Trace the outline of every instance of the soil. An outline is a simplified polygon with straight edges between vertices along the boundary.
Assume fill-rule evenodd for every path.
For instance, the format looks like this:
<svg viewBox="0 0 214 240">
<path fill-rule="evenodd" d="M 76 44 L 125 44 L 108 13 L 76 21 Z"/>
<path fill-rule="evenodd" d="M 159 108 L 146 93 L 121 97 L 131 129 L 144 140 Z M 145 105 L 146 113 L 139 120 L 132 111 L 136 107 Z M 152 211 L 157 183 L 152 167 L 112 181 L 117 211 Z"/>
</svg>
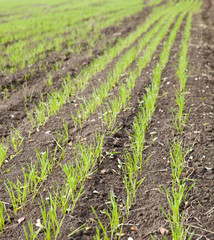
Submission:
<svg viewBox="0 0 214 240">
<path fill-rule="evenodd" d="M 174 99 L 175 91 L 179 82 L 176 76 L 176 68 L 180 45 L 183 34 L 183 24 L 171 52 L 169 61 L 162 74 L 162 83 L 156 109 L 149 126 L 146 137 L 146 148 L 143 154 L 143 160 L 150 158 L 143 169 L 141 178 L 145 178 L 137 193 L 136 202 L 130 210 L 129 220 L 124 222 L 122 240 L 131 237 L 135 240 L 150 239 L 152 234 L 156 239 L 163 239 L 161 228 L 168 230 L 167 238 L 171 240 L 171 235 L 169 223 L 160 208 L 161 205 L 167 213 L 169 208 L 165 194 L 161 191 L 160 187 L 171 188 L 170 144 L 180 136 L 185 144 L 184 148 L 190 145 L 192 149 L 186 157 L 185 173 L 191 178 L 195 180 L 195 186 L 189 191 L 185 204 L 181 207 L 185 214 L 184 225 L 189 228 L 189 233 L 194 232 L 193 239 L 214 239 L 214 119 L 214 30 L 214 2 L 210 0 L 204 0 L 201 11 L 193 16 L 191 35 L 189 47 L 189 63 L 187 87 L 187 99 L 185 111 L 189 116 L 182 135 L 177 135 L 173 128 L 171 108 L 177 109 Z M 0 102 L 0 137 L 8 137 L 11 125 L 18 126 L 24 139 L 22 150 L 19 155 L 3 165 L 0 171 L 0 196 L 6 207 L 11 218 L 11 223 L 7 222 L 0 239 L 9 240 L 25 239 L 23 225 L 27 226 L 27 221 L 31 219 L 35 224 L 37 219 L 41 219 L 39 204 L 41 194 L 44 198 L 48 197 L 48 188 L 52 192 L 57 183 L 62 184 L 64 180 L 59 166 L 54 169 L 42 186 L 33 202 L 29 201 L 23 210 L 14 215 L 4 183 L 8 179 L 15 182 L 17 177 L 23 182 L 22 167 L 27 167 L 27 163 L 35 162 L 35 148 L 42 152 L 48 148 L 50 153 L 54 151 L 56 135 L 55 131 L 60 132 L 63 118 L 67 121 L 69 130 L 69 141 L 72 145 L 67 146 L 65 159 L 60 163 L 63 164 L 73 160 L 74 145 L 80 142 L 90 144 L 94 138 L 94 129 L 98 130 L 101 134 L 107 131 L 106 127 L 102 125 L 99 119 L 101 108 L 84 123 L 82 128 L 75 127 L 69 114 L 75 113 L 76 105 L 80 103 L 82 99 L 73 99 L 61 109 L 58 115 L 50 118 L 42 128 L 31 131 L 31 126 L 26 116 L 24 99 L 22 90 L 17 85 L 8 100 Z M 96 166 L 97 171 L 85 182 L 84 193 L 78 201 L 74 212 L 66 214 L 58 239 L 72 239 L 83 240 L 92 239 L 95 234 L 98 224 L 91 207 L 95 209 L 103 224 L 109 228 L 109 219 L 99 212 L 107 208 L 106 204 L 109 200 L 109 193 L 112 188 L 118 203 L 121 207 L 126 197 L 122 174 L 119 166 L 118 159 L 123 162 L 125 152 L 130 149 L 128 133 L 132 133 L 132 123 L 139 109 L 139 102 L 150 83 L 150 77 L 154 66 L 158 59 L 158 54 L 162 48 L 164 40 L 158 48 L 151 62 L 143 71 L 134 88 L 127 108 L 118 115 L 116 125 L 120 125 L 120 129 L 113 134 L 106 134 L 104 141 L 102 162 Z M 83 64 L 88 64 L 96 57 L 103 54 L 103 50 L 98 47 L 93 50 L 92 58 L 82 54 L 74 59 L 69 55 L 62 65 L 65 69 L 54 76 L 54 87 L 60 87 L 58 80 L 67 71 L 75 78 Z M 106 36 L 111 41 L 118 41 L 111 36 L 119 33 L 123 38 L 134 30 L 139 23 L 146 19 L 151 10 L 147 8 L 142 13 L 127 19 L 120 25 L 105 30 Z M 45 94 L 48 90 L 43 82 L 44 72 L 38 70 L 30 81 L 26 91 L 27 97 L 31 94 L 34 86 L 33 100 L 30 105 L 36 104 L 40 98 L 40 90 Z M 84 92 L 84 96 L 91 95 L 92 87 L 104 81 L 108 73 L 112 69 L 118 58 L 115 58 L 107 68 L 92 79 L 92 84 Z M 68 238 L 71 231 L 79 227 L 85 223 L 88 228 L 79 232 Z M 10 76 L 4 83 L 9 84 L 16 76 Z M 156 141 L 152 141 L 151 132 L 155 132 Z M 44 234 L 40 232 L 37 239 L 44 239 Z M 23 217 L 27 219 L 20 224 L 17 220 Z M 13 154 L 12 146 L 9 146 L 9 155 Z M 117 85 L 113 92 L 115 96 L 117 90 Z M 25 73 L 20 72 L 20 77 Z M 109 151 L 114 154 L 108 155 Z M 59 150 L 57 156 L 61 155 Z M 124 75 L 121 80 L 125 79 Z"/>
<path fill-rule="evenodd" d="M 7 88 L 8 92 L 8 98 L 6 101 L 2 98 L 0 101 L 0 137 L 6 137 L 9 132 L 9 127 L 12 123 L 15 127 L 26 117 L 25 105 L 30 111 L 35 104 L 37 104 L 41 99 L 41 93 L 43 94 L 44 100 L 47 98 L 47 93 L 50 93 L 52 89 L 61 88 L 62 80 L 69 74 L 73 80 L 83 67 L 91 63 L 96 58 L 104 54 L 103 43 L 103 39 L 101 39 L 92 50 L 92 56 L 88 55 L 87 49 L 84 47 L 85 43 L 83 41 L 83 52 L 75 56 L 65 50 L 63 53 L 59 54 L 54 53 L 43 61 L 35 64 L 30 70 L 28 69 L 21 70 L 14 74 L 6 77 L 2 77 L 2 89 Z M 106 39 L 106 46 L 114 46 L 120 37 L 122 38 L 127 36 L 131 32 L 135 30 L 138 25 L 142 23 L 151 12 L 151 8 L 147 7 L 141 12 L 136 15 L 125 18 L 119 26 L 112 26 L 105 29 L 102 32 Z M 58 61 L 61 66 L 59 70 L 52 73 L 53 77 L 53 84 L 51 87 L 47 87 L 46 82 L 48 78 L 47 72 L 52 71 L 53 65 L 57 63 Z M 34 72 L 34 74 L 29 76 L 29 78 L 26 83 L 25 76 L 30 72 Z M 46 66 L 45 70 L 39 68 L 41 64 Z M 25 102 L 25 96 L 28 100 L 28 103 Z M 11 89 L 11 84 L 13 85 L 13 89 Z M 11 117 L 11 112 L 13 113 Z"/>
</svg>

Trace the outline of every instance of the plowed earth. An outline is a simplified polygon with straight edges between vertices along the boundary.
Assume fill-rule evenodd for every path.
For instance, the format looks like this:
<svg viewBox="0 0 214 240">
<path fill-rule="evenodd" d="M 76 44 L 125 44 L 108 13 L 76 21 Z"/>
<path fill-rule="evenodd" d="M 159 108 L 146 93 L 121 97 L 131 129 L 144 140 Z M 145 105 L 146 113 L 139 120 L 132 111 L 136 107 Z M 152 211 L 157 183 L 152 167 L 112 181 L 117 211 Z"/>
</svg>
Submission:
<svg viewBox="0 0 214 240">
<path fill-rule="evenodd" d="M 182 136 L 185 143 L 194 148 L 187 156 L 186 170 L 189 174 L 189 177 L 196 180 L 194 188 L 188 193 L 186 205 L 182 206 L 185 212 L 186 220 L 185 225 L 190 227 L 189 232 L 195 231 L 193 239 L 214 239 L 214 108 L 214 2 L 210 0 L 204 0 L 201 11 L 193 16 L 191 35 L 188 54 L 189 60 L 187 88 L 188 98 L 185 111 L 190 113 Z M 166 211 L 169 207 L 165 196 L 159 186 L 170 187 L 172 180 L 170 166 L 169 145 L 177 136 L 172 134 L 173 130 L 171 107 L 176 108 L 174 100 L 174 94 L 179 82 L 176 76 L 175 66 L 178 60 L 179 48 L 182 37 L 183 23 L 171 52 L 169 61 L 162 74 L 163 81 L 160 91 L 156 109 L 149 126 L 146 138 L 146 149 L 143 154 L 144 159 L 151 157 L 144 167 L 142 174 L 145 179 L 137 193 L 137 201 L 130 211 L 129 221 L 124 223 L 122 240 L 131 237 L 135 240 L 145 239 L 151 239 L 151 234 L 157 239 L 163 238 L 160 231 L 161 227 L 170 230 L 169 223 L 160 209 L 160 204 Z M 106 209 L 106 204 L 109 200 L 109 190 L 113 188 L 119 204 L 125 199 L 125 191 L 122 176 L 118 167 L 118 159 L 124 161 L 124 153 L 130 148 L 128 134 L 132 132 L 132 122 L 138 111 L 139 103 L 137 98 L 142 98 L 146 88 L 149 84 L 153 67 L 158 58 L 158 54 L 161 49 L 162 43 L 154 55 L 152 62 L 144 69 L 133 90 L 127 109 L 119 114 L 117 121 L 121 128 L 112 135 L 106 135 L 104 142 L 102 163 L 96 167 L 97 171 L 86 181 L 83 194 L 79 200 L 73 213 L 68 213 L 65 218 L 58 239 L 76 239 L 81 240 L 92 239 L 95 234 L 96 218 L 90 207 L 93 206 L 97 213 L 101 210 Z M 69 139 L 74 144 L 80 140 L 84 143 L 90 143 L 94 137 L 94 129 L 99 129 L 99 133 L 104 133 L 107 129 L 101 125 L 99 117 L 100 109 L 85 122 L 82 128 L 75 128 L 72 120 L 68 115 L 75 111 L 75 106 L 80 103 L 81 99 L 73 99 L 61 109 L 59 114 L 55 117 L 51 117 L 43 127 L 33 130 L 29 137 L 30 123 L 26 116 L 24 97 L 21 89 L 18 84 L 14 91 L 10 92 L 8 101 L 0 100 L 0 137 L 8 137 L 11 124 L 20 127 L 21 134 L 25 137 L 20 154 L 15 158 L 3 165 L 0 174 L 0 180 L 9 179 L 15 183 L 17 176 L 22 181 L 22 166 L 26 167 L 26 161 L 29 163 L 35 159 L 35 148 L 43 152 L 48 148 L 51 153 L 56 146 L 55 139 L 55 130 L 60 131 L 63 118 L 67 120 L 70 134 Z M 16 221 L 22 217 L 34 222 L 41 217 L 38 201 L 40 201 L 40 193 L 45 198 L 49 194 L 45 190 L 63 182 L 63 177 L 56 167 L 48 178 L 32 204 L 29 200 L 24 209 L 15 216 L 3 180 L 0 184 L 0 199 L 5 203 L 12 221 L 6 223 L 6 229 L 0 235 L 0 239 L 11 240 L 24 239 L 23 224 L 27 226 L 26 221 L 20 224 Z M 54 75 L 54 87 L 60 87 L 60 78 L 68 72 L 73 78 L 77 75 L 83 64 L 88 64 L 99 55 L 103 54 L 102 44 L 98 45 L 93 51 L 92 58 L 83 53 L 75 59 L 68 55 L 63 64 L 63 69 Z M 109 43 L 118 39 L 112 36 L 126 36 L 135 29 L 137 25 L 145 20 L 152 9 L 147 8 L 136 16 L 125 19 L 120 26 L 107 29 L 104 32 Z M 46 93 L 51 90 L 44 84 L 44 73 L 37 70 L 34 78 L 30 79 L 26 94 L 29 98 L 35 88 L 30 108 L 40 100 L 40 92 Z M 101 80 L 105 80 L 107 74 L 114 66 L 118 58 L 115 58 L 106 69 L 93 78 L 90 83 L 94 85 L 99 85 Z M 10 82 L 18 78 L 21 85 L 24 72 L 19 72 L 15 75 L 1 80 L 4 86 L 10 86 Z M 91 229 L 83 230 L 69 238 L 70 229 L 79 228 L 85 222 Z M 73 146 L 68 146 L 66 156 L 63 163 L 73 159 Z M 109 220 L 102 214 L 98 214 L 104 225 L 109 226 Z M 91 94 L 93 85 L 89 85 L 83 94 L 87 96 Z M 156 132 L 156 141 L 152 142 L 150 132 Z M 36 239 L 43 239 L 45 235 L 41 232 Z M 54 58 L 46 59 L 47 64 L 52 62 Z M 107 152 L 120 152 L 109 156 Z M 8 154 L 12 154 L 11 146 Z M 117 93 L 117 87 L 112 92 Z M 171 236 L 169 231 L 167 238 Z"/>
</svg>

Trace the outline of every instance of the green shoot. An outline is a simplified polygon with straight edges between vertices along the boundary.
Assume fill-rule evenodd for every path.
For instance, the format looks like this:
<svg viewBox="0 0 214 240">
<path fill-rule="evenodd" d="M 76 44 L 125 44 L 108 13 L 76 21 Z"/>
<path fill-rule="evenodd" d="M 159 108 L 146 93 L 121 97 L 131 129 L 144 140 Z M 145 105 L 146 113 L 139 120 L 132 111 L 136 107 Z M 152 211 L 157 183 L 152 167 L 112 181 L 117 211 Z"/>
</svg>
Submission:
<svg viewBox="0 0 214 240">
<path fill-rule="evenodd" d="M 48 76 L 48 80 L 46 82 L 47 87 L 49 87 L 53 85 L 53 77 L 51 73 L 49 73 Z"/>
<path fill-rule="evenodd" d="M 64 218 L 63 216 L 60 220 L 57 212 L 57 199 L 52 197 L 53 196 L 49 193 L 50 204 L 48 201 L 47 203 L 47 207 L 46 205 L 42 197 L 41 198 L 42 204 L 40 204 L 40 207 L 42 216 L 42 220 L 43 220 L 42 224 L 44 227 L 44 229 L 45 239 L 50 240 L 52 239 L 51 234 L 53 231 L 54 239 L 56 240 L 58 235 L 59 235 L 60 229 L 64 220 Z M 49 207 L 49 210 L 46 208 Z"/>
<path fill-rule="evenodd" d="M 169 190 L 168 190 L 164 187 L 160 189 L 165 193 L 166 193 L 167 199 L 170 207 L 171 213 L 170 212 L 166 213 L 164 209 L 161 206 L 161 209 L 168 220 L 170 224 L 173 239 L 178 240 L 182 239 L 186 239 L 188 232 L 189 229 L 184 229 L 184 225 L 185 217 L 184 212 L 180 212 L 180 207 L 183 202 L 185 203 L 188 192 L 192 189 L 195 183 L 194 183 L 189 187 L 187 186 L 187 182 L 191 180 L 182 175 L 184 170 L 184 160 L 185 162 L 184 156 L 186 155 L 183 151 L 182 144 L 180 140 L 179 140 L 173 144 L 171 149 L 170 150 L 171 163 L 172 177 L 173 177 L 172 184 L 172 193 L 170 194 Z M 193 235 L 191 234 L 188 239 L 189 240 L 191 239 Z"/>
<path fill-rule="evenodd" d="M 26 226 L 23 226 L 24 230 L 24 235 L 25 233 L 26 240 L 35 240 L 39 233 L 41 229 L 40 228 L 35 232 L 34 230 L 33 223 L 34 222 L 30 221 L 28 223 L 29 233 L 30 231 L 30 237 L 28 237 L 28 233 L 25 227 Z"/>
<path fill-rule="evenodd" d="M 19 151 L 24 140 L 24 136 L 23 138 L 20 134 L 20 132 L 17 128 L 16 130 L 14 127 L 12 128 L 11 129 L 10 137 L 12 145 L 16 153 Z"/>
<path fill-rule="evenodd" d="M 10 218 L 8 213 L 7 212 L 6 208 L 3 202 L 1 200 L 0 203 L 0 230 L 2 233 L 5 225 L 5 215 L 6 215 L 9 222 L 10 222 Z"/>
<path fill-rule="evenodd" d="M 17 212 L 19 209 L 23 209 L 24 206 L 27 200 L 29 185 L 29 181 L 26 176 L 24 183 L 23 185 L 17 178 L 17 185 L 8 180 L 8 186 L 5 182 L 5 185 L 9 194 L 13 208 L 15 214 L 17 214 Z"/>
<path fill-rule="evenodd" d="M 109 237 L 108 232 L 106 226 L 105 228 L 98 216 L 94 208 L 91 205 L 92 210 L 94 213 L 97 219 L 102 231 L 104 235 L 104 240 L 118 240 L 121 238 L 123 225 L 124 218 L 123 217 L 121 221 L 122 211 L 123 210 L 120 210 L 118 205 L 115 199 L 115 196 L 113 190 L 110 191 L 110 196 L 111 206 L 108 206 L 108 211 L 104 210 L 105 211 L 101 211 L 101 213 L 106 215 L 109 219 L 110 225 L 110 235 Z M 96 229 L 96 237 L 92 238 L 95 240 L 101 240 L 100 235 L 100 231 L 97 227 Z"/>
<path fill-rule="evenodd" d="M 2 143 L 0 143 L 0 170 L 1 168 L 1 167 L 4 162 L 7 158 L 7 155 L 8 147 L 3 138 L 2 139 Z"/>
</svg>

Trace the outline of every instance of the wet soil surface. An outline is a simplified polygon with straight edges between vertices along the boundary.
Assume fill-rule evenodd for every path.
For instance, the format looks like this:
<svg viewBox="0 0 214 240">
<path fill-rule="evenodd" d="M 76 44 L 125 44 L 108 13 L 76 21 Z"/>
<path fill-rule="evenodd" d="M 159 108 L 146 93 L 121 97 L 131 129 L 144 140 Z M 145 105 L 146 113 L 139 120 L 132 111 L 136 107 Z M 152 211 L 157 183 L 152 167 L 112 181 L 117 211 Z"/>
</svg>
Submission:
<svg viewBox="0 0 214 240">
<path fill-rule="evenodd" d="M 171 188 L 170 144 L 179 137 L 184 141 L 186 147 L 191 146 L 192 150 L 186 157 L 185 171 L 191 179 L 195 179 L 195 185 L 187 195 L 187 200 L 182 207 L 185 214 L 184 225 L 189 228 L 189 233 L 194 232 L 194 239 L 214 239 L 214 122 L 213 118 L 214 112 L 214 14 L 214 3 L 210 0 L 204 0 L 202 11 L 194 15 L 192 23 L 191 40 L 189 46 L 189 67 L 188 71 L 186 113 L 190 112 L 187 122 L 182 135 L 178 135 L 174 130 L 172 119 L 171 107 L 177 108 L 174 100 L 175 90 L 180 85 L 176 75 L 176 68 L 181 40 L 183 35 L 182 26 L 171 52 L 169 61 L 162 74 L 162 82 L 156 109 L 149 126 L 146 137 L 146 149 L 143 153 L 144 160 L 151 156 L 149 160 L 144 166 L 141 177 L 145 179 L 137 193 L 136 202 L 130 210 L 129 219 L 124 221 L 122 240 L 131 237 L 135 240 L 150 239 L 152 234 L 156 239 L 163 239 L 160 229 L 170 230 L 166 235 L 168 239 L 172 239 L 169 224 L 160 208 L 161 205 L 167 213 L 169 208 L 165 194 L 161 191 L 159 187 Z M 41 202 L 40 195 L 45 199 L 48 195 L 47 188 L 52 192 L 56 185 L 56 181 L 60 184 L 65 183 L 59 166 L 54 169 L 42 186 L 32 204 L 30 195 L 24 210 L 19 210 L 17 216 L 14 215 L 4 183 L 8 179 L 15 182 L 17 177 L 23 182 L 22 166 L 27 167 L 26 162 L 36 162 L 35 148 L 42 152 L 48 148 L 49 152 L 53 152 L 56 145 L 56 136 L 55 131 L 61 132 L 62 118 L 67 120 L 69 131 L 69 144 L 66 149 L 66 158 L 59 163 L 63 164 L 73 160 L 74 145 L 80 141 L 89 145 L 94 139 L 94 129 L 98 130 L 101 134 L 107 131 L 106 125 L 102 125 L 99 118 L 100 110 L 84 123 L 82 128 L 75 127 L 68 113 L 74 112 L 79 100 L 75 99 L 63 107 L 58 116 L 52 117 L 48 120 L 45 126 L 40 129 L 34 129 L 29 136 L 30 124 L 26 117 L 21 93 L 17 98 L 12 95 L 6 106 L 0 104 L 0 130 L 1 136 L 8 136 L 10 127 L 12 123 L 20 127 L 21 134 L 25 137 L 20 154 L 3 165 L 0 174 L 0 195 L 11 217 L 11 223 L 7 222 L 5 231 L 0 235 L 0 239 L 25 239 L 23 225 L 27 227 L 27 223 L 31 218 L 34 224 L 41 216 L 38 202 Z M 104 141 L 102 163 L 97 165 L 97 171 L 86 181 L 83 194 L 76 205 L 74 212 L 66 214 L 58 239 L 92 239 L 96 232 L 97 220 L 91 208 L 93 206 L 103 224 L 109 228 L 109 219 L 99 211 L 107 209 L 106 203 L 109 199 L 110 190 L 114 189 L 117 203 L 123 208 L 123 200 L 127 197 L 118 160 L 124 162 L 124 155 L 126 150 L 130 150 L 130 145 L 128 133 L 132 133 L 132 123 L 139 109 L 139 101 L 146 92 L 145 88 L 149 85 L 153 67 L 157 61 L 159 52 L 163 46 L 160 45 L 151 62 L 143 71 L 137 82 L 130 99 L 127 109 L 119 114 L 117 120 L 120 129 L 113 134 L 106 134 Z M 126 21 L 122 27 L 108 30 L 107 37 L 115 33 L 124 32 L 124 37 L 134 29 L 144 17 L 137 16 L 136 21 L 129 22 L 130 28 Z M 77 65 L 89 64 L 92 59 L 99 55 L 99 51 L 90 61 L 84 54 L 80 61 L 76 60 Z M 68 238 L 69 233 L 82 225 L 86 223 L 87 228 Z M 38 78 L 33 80 L 39 85 L 42 81 L 43 76 L 38 74 Z M 44 235 L 41 231 L 36 239 L 44 239 Z M 27 219 L 19 225 L 18 220 L 23 217 Z M 104 79 L 108 70 L 105 70 L 102 76 L 96 76 Z M 12 146 L 9 146 L 9 155 L 13 154 Z M 60 149 L 55 156 L 60 157 Z M 34 94 L 35 101 L 39 96 Z M 108 152 L 114 152 L 111 156 Z M 69 72 L 69 63 L 67 68 Z"/>
</svg>

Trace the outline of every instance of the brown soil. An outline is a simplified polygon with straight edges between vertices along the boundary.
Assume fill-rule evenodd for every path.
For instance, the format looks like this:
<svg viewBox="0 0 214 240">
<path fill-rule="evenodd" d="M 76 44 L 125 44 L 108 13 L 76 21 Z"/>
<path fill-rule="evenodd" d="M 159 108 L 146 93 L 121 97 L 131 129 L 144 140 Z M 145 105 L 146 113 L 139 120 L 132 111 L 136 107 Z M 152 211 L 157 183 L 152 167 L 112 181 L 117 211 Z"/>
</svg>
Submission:
<svg viewBox="0 0 214 240">
<path fill-rule="evenodd" d="M 34 74 L 26 81 L 24 77 L 29 71 L 28 69 L 22 70 L 13 75 L 2 78 L 2 87 L 3 89 L 7 87 L 8 91 L 8 100 L 0 100 L 0 137 L 2 136 L 6 137 L 8 135 L 9 127 L 12 123 L 15 127 L 26 117 L 25 104 L 29 110 L 41 99 L 41 92 L 44 96 L 44 101 L 47 97 L 47 94 L 53 89 L 59 88 L 62 83 L 63 77 L 67 77 L 68 73 L 72 79 L 75 78 L 83 67 L 89 64 L 96 58 L 104 54 L 103 44 L 103 40 L 100 40 L 92 50 L 92 56 L 89 56 L 86 48 L 84 48 L 85 43 L 82 43 L 83 47 L 83 52 L 76 56 L 66 51 L 61 54 L 53 54 L 42 62 L 35 64 L 30 71 L 34 70 Z M 114 46 L 117 42 L 119 37 L 126 37 L 130 32 L 134 31 L 139 24 L 146 19 L 152 8 L 145 8 L 143 11 L 136 15 L 125 18 L 121 24 L 117 26 L 112 26 L 105 29 L 102 34 L 106 37 L 106 46 Z M 47 88 L 45 81 L 49 78 L 47 72 L 52 72 L 53 78 L 53 85 Z M 59 70 L 54 72 L 52 70 L 53 64 L 58 62 L 62 64 Z M 39 64 L 46 65 L 46 70 L 40 70 Z M 104 72 L 108 72 L 110 67 L 108 65 Z M 11 90 L 11 83 L 13 85 L 14 91 Z M 25 102 L 25 96 L 27 97 L 28 103 Z M 11 112 L 13 112 L 13 116 L 11 118 Z M 103 73 L 98 77 L 101 78 Z M 113 63 L 109 64 L 113 66 Z"/>
<path fill-rule="evenodd" d="M 191 151 L 186 158 L 186 171 L 191 179 L 196 179 L 195 187 L 188 193 L 186 204 L 181 207 L 185 213 L 185 226 L 195 233 L 193 239 L 214 239 L 214 162 L 214 122 L 213 118 L 214 112 L 214 30 L 214 4 L 212 0 L 204 0 L 202 11 L 193 16 L 191 39 L 189 50 L 189 64 L 187 88 L 187 99 L 185 112 L 190 114 L 183 133 L 181 137 L 187 146 L 193 146 Z M 0 238 L 6 240 L 24 239 L 23 224 L 27 226 L 26 222 L 18 225 L 17 220 L 23 217 L 36 223 L 36 219 L 42 219 L 38 203 L 40 199 L 40 193 L 44 198 L 48 196 L 47 189 L 64 182 L 63 177 L 60 172 L 60 167 L 54 169 L 52 173 L 44 183 L 33 203 L 29 201 L 23 211 L 19 210 L 17 216 L 14 215 L 4 183 L 8 179 L 15 182 L 17 177 L 23 181 L 22 166 L 26 168 L 26 163 L 35 162 L 35 148 L 42 152 L 48 148 L 52 153 L 56 145 L 54 138 L 56 138 L 55 130 L 60 132 L 63 118 L 67 120 L 70 136 L 73 145 L 67 147 L 66 156 L 62 163 L 73 160 L 73 146 L 80 141 L 90 144 L 94 136 L 94 128 L 103 133 L 108 129 L 101 125 L 99 117 L 100 109 L 84 123 L 82 129 L 74 127 L 72 120 L 68 114 L 75 112 L 75 107 L 81 100 L 73 99 L 61 109 L 58 116 L 51 117 L 41 129 L 34 129 L 29 137 L 30 124 L 26 117 L 23 94 L 16 85 L 17 91 L 13 91 L 8 101 L 0 103 L 0 136 L 8 136 L 11 124 L 20 127 L 22 135 L 25 137 L 20 154 L 15 158 L 3 165 L 0 174 L 0 199 L 5 203 L 11 218 L 11 223 L 6 223 L 6 228 Z M 145 180 L 137 192 L 137 201 L 130 210 L 129 221 L 124 222 L 123 235 L 122 239 L 127 239 L 131 236 L 134 240 L 151 239 L 151 234 L 157 239 L 163 239 L 159 228 L 170 229 L 169 223 L 160 209 L 161 205 L 167 212 L 169 208 L 165 194 L 160 189 L 160 185 L 170 189 L 172 179 L 170 166 L 169 145 L 178 137 L 173 130 L 171 107 L 177 108 L 173 99 L 178 83 L 175 66 L 178 58 L 180 43 L 183 36 L 183 25 L 170 54 L 170 59 L 162 75 L 163 83 L 161 87 L 157 107 L 148 129 L 146 137 L 146 149 L 143 154 L 144 159 L 151 157 L 143 169 L 142 176 Z M 122 205 L 126 195 L 121 172 L 118 166 L 118 159 L 124 162 L 124 153 L 130 149 L 128 133 L 132 133 L 132 122 L 138 111 L 139 104 L 138 99 L 142 97 L 149 83 L 153 68 L 158 58 L 158 53 L 162 48 L 163 42 L 154 55 L 154 59 L 143 71 L 135 86 L 130 99 L 128 108 L 119 114 L 116 122 L 122 127 L 112 135 L 106 135 L 104 143 L 102 164 L 97 165 L 97 171 L 85 182 L 84 193 L 79 200 L 73 213 L 68 213 L 65 218 L 58 239 L 76 239 L 81 240 L 92 239 L 95 234 L 95 228 L 98 224 L 90 206 L 94 207 L 104 225 L 109 226 L 109 220 L 99 212 L 106 209 L 106 204 L 109 200 L 110 189 L 114 189 L 118 204 Z M 58 86 L 59 79 L 67 70 L 74 78 L 79 71 L 82 64 L 88 64 L 104 51 L 99 49 L 94 49 L 92 59 L 83 54 L 73 61 L 71 56 L 64 60 L 65 70 L 54 76 L 54 87 Z M 112 34 L 119 33 L 123 37 L 130 33 L 147 16 L 151 9 L 147 9 L 144 16 L 139 15 L 124 21 L 124 25 L 106 30 L 106 37 L 112 39 Z M 30 80 L 27 91 L 30 96 L 33 86 L 37 86 L 31 104 L 38 102 L 41 90 L 44 94 L 48 91 L 43 84 L 44 72 L 37 71 L 34 78 Z M 92 79 L 92 84 L 97 85 L 100 80 L 104 81 L 107 74 L 114 65 L 117 59 L 116 59 L 102 72 Z M 70 229 L 80 227 L 85 222 L 90 229 L 81 231 L 69 238 Z M 157 141 L 152 142 L 150 132 L 156 132 Z M 83 93 L 86 95 L 91 93 L 92 86 Z M 36 239 L 43 239 L 45 235 L 41 232 Z M 108 156 L 107 152 L 120 152 Z M 8 154 L 13 154 L 11 145 Z M 170 230 L 167 237 L 171 239 Z M 13 78 L 8 79 L 8 85 Z"/>
</svg>

